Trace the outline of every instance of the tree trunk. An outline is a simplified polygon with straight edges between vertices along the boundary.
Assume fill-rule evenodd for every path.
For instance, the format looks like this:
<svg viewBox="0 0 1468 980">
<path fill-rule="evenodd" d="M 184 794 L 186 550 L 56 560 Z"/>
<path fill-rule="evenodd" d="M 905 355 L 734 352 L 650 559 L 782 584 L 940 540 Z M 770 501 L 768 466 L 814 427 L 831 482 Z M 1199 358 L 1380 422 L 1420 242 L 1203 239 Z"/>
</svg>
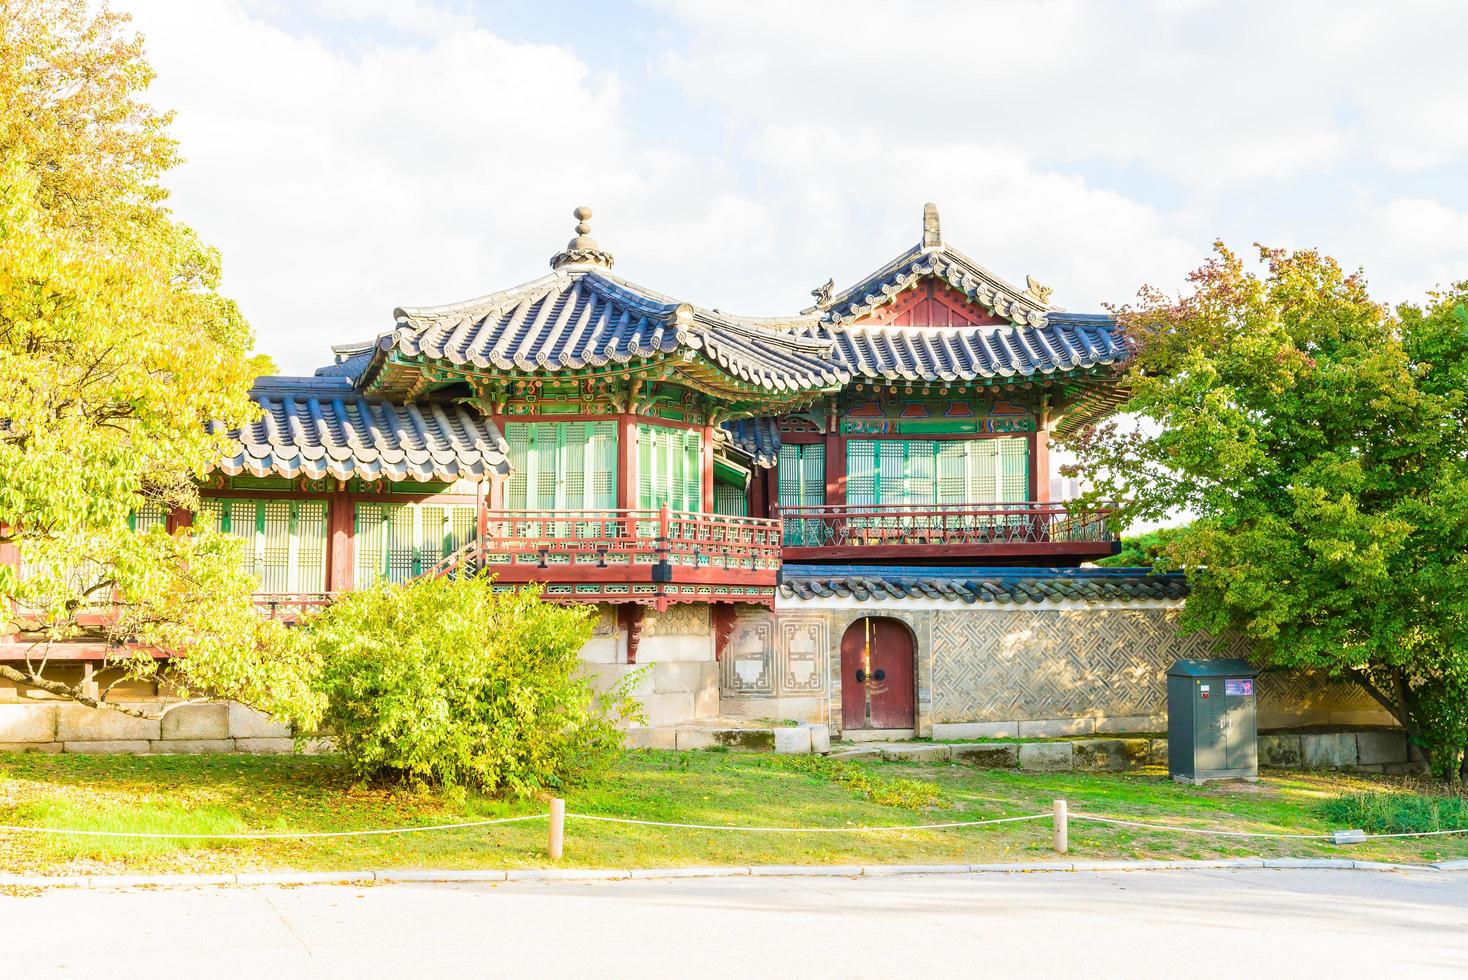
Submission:
<svg viewBox="0 0 1468 980">
<path fill-rule="evenodd" d="M 149 719 L 155 717 L 140 710 L 88 696 L 80 687 L 42 677 L 38 674 L 18 670 L 0 662 L 0 676 L 20 684 L 25 684 L 91 707 L 111 710 L 135 717 Z"/>
</svg>

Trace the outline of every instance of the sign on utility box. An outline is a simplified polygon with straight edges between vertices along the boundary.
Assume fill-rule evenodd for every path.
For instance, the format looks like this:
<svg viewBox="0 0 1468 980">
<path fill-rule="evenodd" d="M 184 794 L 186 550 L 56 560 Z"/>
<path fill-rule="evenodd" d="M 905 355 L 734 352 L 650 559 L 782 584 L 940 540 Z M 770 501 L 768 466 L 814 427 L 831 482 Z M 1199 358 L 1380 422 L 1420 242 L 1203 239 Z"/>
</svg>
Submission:
<svg viewBox="0 0 1468 980">
<path fill-rule="evenodd" d="M 1167 671 L 1168 715 L 1168 754 L 1170 775 L 1177 781 L 1196 784 L 1215 779 L 1257 779 L 1257 749 L 1256 670 L 1245 661 L 1237 659 L 1178 660 Z"/>
</svg>

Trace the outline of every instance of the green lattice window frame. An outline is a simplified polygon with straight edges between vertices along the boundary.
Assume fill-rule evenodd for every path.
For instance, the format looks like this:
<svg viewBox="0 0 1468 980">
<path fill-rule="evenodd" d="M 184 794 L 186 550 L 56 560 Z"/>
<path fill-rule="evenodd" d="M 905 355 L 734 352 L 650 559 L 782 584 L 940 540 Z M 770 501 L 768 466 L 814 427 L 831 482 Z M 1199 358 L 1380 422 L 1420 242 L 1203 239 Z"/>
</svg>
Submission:
<svg viewBox="0 0 1468 980">
<path fill-rule="evenodd" d="M 227 498 L 203 498 L 195 524 L 241 539 L 244 567 L 255 578 L 261 593 L 311 593 L 325 591 L 327 564 L 327 506 L 325 502 L 299 499 Z"/>
</svg>

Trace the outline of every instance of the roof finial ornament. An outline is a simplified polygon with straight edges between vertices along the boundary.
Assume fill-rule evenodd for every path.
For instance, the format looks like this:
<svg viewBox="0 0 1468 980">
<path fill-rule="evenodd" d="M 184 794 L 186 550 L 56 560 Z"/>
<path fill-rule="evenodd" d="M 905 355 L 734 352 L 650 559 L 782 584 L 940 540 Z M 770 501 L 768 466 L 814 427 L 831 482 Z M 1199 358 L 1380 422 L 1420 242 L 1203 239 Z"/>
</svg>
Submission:
<svg viewBox="0 0 1468 980">
<path fill-rule="evenodd" d="M 1038 301 L 1042 306 L 1048 304 L 1053 291 L 1053 287 L 1045 286 L 1040 283 L 1031 275 L 1027 274 L 1026 279 L 1027 284 L 1026 293 Z"/>
<path fill-rule="evenodd" d="M 923 235 L 922 244 L 923 248 L 936 248 L 942 245 L 941 233 L 939 216 L 937 207 L 935 203 L 929 202 L 924 205 L 923 212 Z"/>
<path fill-rule="evenodd" d="M 576 237 L 569 241 L 565 249 L 555 254 L 549 262 L 553 270 L 569 264 L 598 266 L 610 269 L 614 262 L 613 256 L 600 248 L 596 241 L 590 237 L 590 228 L 589 221 L 593 213 L 591 208 L 583 205 L 575 208 L 573 215 L 577 220 Z"/>
<path fill-rule="evenodd" d="M 811 295 L 816 298 L 816 305 L 817 309 L 824 310 L 830 307 L 834 290 L 834 279 L 832 276 L 823 284 L 811 291 Z"/>
</svg>

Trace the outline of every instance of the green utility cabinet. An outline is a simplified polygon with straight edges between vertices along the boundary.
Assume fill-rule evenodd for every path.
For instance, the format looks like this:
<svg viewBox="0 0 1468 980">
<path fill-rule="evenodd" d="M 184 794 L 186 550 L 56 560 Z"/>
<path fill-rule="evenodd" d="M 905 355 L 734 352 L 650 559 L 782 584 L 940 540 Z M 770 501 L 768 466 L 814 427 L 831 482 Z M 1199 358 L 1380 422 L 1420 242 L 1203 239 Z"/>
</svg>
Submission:
<svg viewBox="0 0 1468 980">
<path fill-rule="evenodd" d="M 1215 779 L 1257 779 L 1257 717 L 1255 687 L 1257 672 L 1247 661 L 1236 659 L 1178 660 L 1167 671 L 1169 772 L 1176 781 L 1196 784 Z"/>
</svg>

